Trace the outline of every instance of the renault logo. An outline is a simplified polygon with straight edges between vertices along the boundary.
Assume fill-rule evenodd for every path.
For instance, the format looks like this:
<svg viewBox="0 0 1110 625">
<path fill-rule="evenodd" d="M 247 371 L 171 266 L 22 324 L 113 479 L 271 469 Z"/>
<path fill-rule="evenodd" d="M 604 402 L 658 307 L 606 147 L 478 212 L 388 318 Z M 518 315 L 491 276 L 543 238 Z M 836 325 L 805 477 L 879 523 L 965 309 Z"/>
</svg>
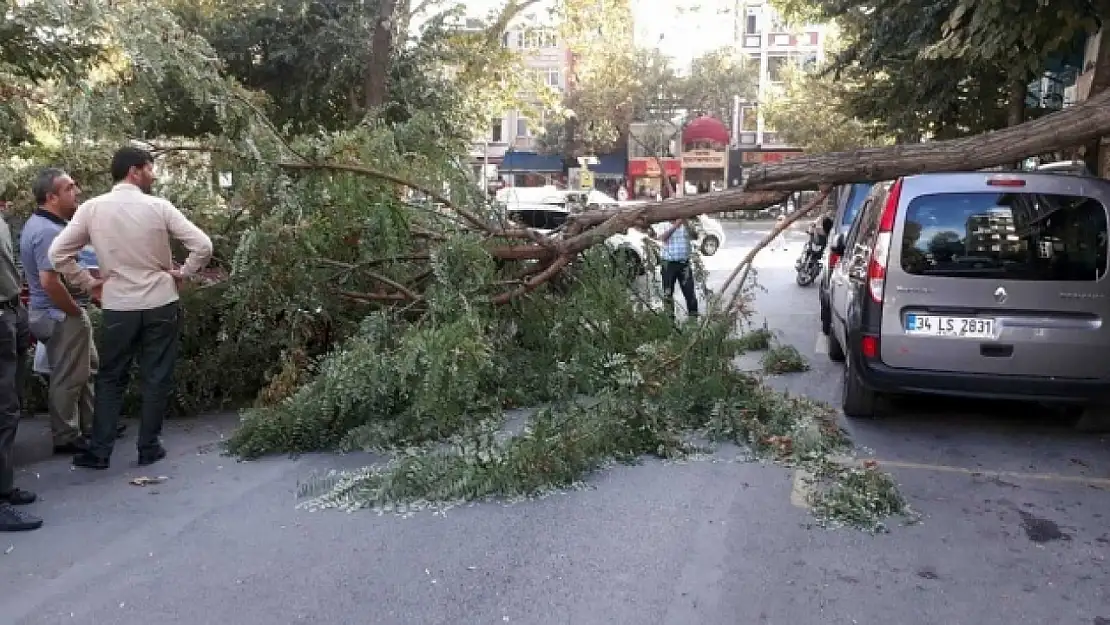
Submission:
<svg viewBox="0 0 1110 625">
<path fill-rule="evenodd" d="M 993 295 L 995 300 L 998 304 L 1004 304 L 1008 297 L 1008 292 L 1002 287 L 1000 287 L 995 290 Z"/>
</svg>

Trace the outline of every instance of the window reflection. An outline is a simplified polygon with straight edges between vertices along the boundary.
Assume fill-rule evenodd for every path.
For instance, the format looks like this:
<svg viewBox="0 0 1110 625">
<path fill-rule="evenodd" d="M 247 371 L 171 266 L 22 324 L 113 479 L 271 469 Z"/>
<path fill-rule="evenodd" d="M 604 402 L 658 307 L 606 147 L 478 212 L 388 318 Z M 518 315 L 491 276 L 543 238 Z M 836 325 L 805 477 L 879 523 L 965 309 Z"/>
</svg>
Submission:
<svg viewBox="0 0 1110 625">
<path fill-rule="evenodd" d="M 1105 207 L 1093 199 L 1073 196 L 1018 193 L 954 193 L 920 196 L 910 203 L 903 232 L 901 257 L 904 270 L 911 274 L 960 277 L 985 277 L 1013 280 L 1094 281 L 1101 278 L 1107 267 L 1107 216 Z"/>
</svg>

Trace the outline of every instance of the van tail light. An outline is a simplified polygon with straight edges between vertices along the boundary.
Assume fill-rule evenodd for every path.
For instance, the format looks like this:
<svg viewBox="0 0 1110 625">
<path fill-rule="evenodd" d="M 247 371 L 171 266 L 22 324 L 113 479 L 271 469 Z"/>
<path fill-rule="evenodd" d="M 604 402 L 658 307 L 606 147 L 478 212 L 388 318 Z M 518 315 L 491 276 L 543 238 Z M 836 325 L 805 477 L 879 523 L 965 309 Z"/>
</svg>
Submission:
<svg viewBox="0 0 1110 625">
<path fill-rule="evenodd" d="M 829 259 L 829 270 L 835 269 L 840 259 L 840 255 L 835 253 L 830 252 Z"/>
<path fill-rule="evenodd" d="M 878 358 L 879 352 L 879 341 L 877 337 L 873 336 L 863 336 L 860 345 L 862 355 L 869 360 Z"/>
<path fill-rule="evenodd" d="M 882 303 L 888 263 L 893 234 L 895 220 L 902 187 L 901 177 L 893 185 L 890 190 L 880 218 L 878 234 L 870 255 L 867 273 L 868 287 L 869 294 L 875 303 Z"/>
<path fill-rule="evenodd" d="M 1025 187 L 1027 182 L 1023 179 L 1010 177 L 995 177 L 987 180 L 987 186 L 1008 187 Z"/>
</svg>

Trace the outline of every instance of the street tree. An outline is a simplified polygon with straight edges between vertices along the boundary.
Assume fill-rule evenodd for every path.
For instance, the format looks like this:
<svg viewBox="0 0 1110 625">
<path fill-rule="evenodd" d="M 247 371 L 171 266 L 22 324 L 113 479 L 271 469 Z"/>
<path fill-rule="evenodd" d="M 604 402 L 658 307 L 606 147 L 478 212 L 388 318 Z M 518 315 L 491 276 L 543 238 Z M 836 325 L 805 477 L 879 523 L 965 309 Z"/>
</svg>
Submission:
<svg viewBox="0 0 1110 625">
<path fill-rule="evenodd" d="M 849 116 L 882 124 L 890 135 L 909 142 L 925 137 L 944 138 L 979 133 L 1010 125 L 1043 112 L 1026 108 L 1026 86 L 1044 71 L 1048 59 L 1071 48 L 1080 35 L 1090 30 L 1097 12 L 1090 3 L 1068 2 L 1046 5 L 1033 0 L 1019 4 L 997 2 L 967 3 L 957 0 L 926 2 L 919 0 L 880 0 L 876 2 L 857 2 L 850 0 L 822 0 L 815 3 L 781 0 L 776 5 L 793 21 L 827 21 L 836 23 L 846 42 L 828 71 L 863 86 L 860 97 L 847 98 Z"/>
</svg>

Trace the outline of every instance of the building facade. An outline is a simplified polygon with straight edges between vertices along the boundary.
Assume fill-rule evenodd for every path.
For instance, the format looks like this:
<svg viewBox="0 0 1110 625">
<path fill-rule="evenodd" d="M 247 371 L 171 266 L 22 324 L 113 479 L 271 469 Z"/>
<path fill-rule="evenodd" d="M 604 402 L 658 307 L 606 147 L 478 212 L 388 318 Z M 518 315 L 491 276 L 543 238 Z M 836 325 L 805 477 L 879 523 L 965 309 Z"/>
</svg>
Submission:
<svg viewBox="0 0 1110 625">
<path fill-rule="evenodd" d="M 470 153 L 472 167 L 478 179 L 484 181 L 485 185 L 540 186 L 559 182 L 563 169 L 561 156 L 538 154 L 537 138 L 546 120 L 542 117 L 542 109 L 537 100 L 535 110 L 540 112 L 530 114 L 523 110 L 508 110 L 490 120 L 485 132 L 472 143 Z M 559 39 L 556 27 L 534 25 L 530 20 L 520 20 L 502 35 L 502 46 L 520 54 L 525 70 L 533 74 L 537 84 L 545 85 L 561 93 L 566 89 L 570 63 L 570 52 Z M 521 99 L 527 101 L 534 94 L 521 94 Z"/>
<path fill-rule="evenodd" d="M 768 0 L 732 0 L 733 32 L 733 45 L 744 54 L 758 69 L 757 97 L 755 102 L 739 102 L 733 125 L 739 130 L 734 132 L 734 146 L 743 149 L 766 150 L 789 148 L 774 129 L 767 126 L 758 104 L 773 99 L 776 88 L 782 85 L 784 74 L 790 66 L 813 66 L 823 61 L 828 29 L 823 25 L 788 26 Z"/>
</svg>

